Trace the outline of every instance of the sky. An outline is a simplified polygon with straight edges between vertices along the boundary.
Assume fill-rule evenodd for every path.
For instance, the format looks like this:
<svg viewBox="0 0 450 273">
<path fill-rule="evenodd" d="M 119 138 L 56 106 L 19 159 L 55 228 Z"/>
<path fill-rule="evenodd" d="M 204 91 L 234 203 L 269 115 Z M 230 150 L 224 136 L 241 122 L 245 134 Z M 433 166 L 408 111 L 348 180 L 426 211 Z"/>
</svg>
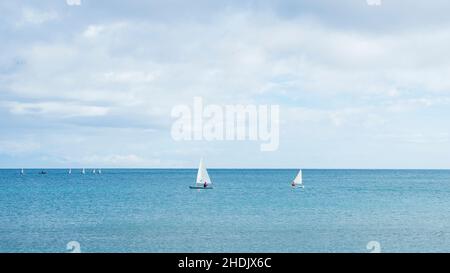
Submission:
<svg viewBox="0 0 450 273">
<path fill-rule="evenodd" d="M 109 167 L 144 168 L 195 168 L 202 156 L 209 168 L 450 168 L 450 30 L 450 1 L 384 0 L 374 5 L 378 0 L 244 1 L 188 1 L 43 0 L 39 1 L 0 1 L 0 168 L 105 168 Z M 258 141 L 176 141 L 170 136 L 174 120 L 170 112 L 176 105 L 192 105 L 194 97 L 201 97 L 205 104 L 228 105 L 280 105 L 280 129 L 279 148 L 273 152 L 261 151 Z"/>
</svg>

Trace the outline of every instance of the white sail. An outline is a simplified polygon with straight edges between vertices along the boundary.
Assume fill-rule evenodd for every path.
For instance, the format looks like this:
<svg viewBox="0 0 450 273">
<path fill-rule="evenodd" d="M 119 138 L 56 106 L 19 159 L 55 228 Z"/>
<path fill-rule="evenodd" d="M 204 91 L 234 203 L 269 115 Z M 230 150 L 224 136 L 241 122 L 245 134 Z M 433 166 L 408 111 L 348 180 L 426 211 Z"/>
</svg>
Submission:
<svg viewBox="0 0 450 273">
<path fill-rule="evenodd" d="M 22 167 L 21 172 L 22 176 L 24 173 L 24 169 Z"/>
<path fill-rule="evenodd" d="M 85 169 L 83 167 L 82 172 L 82 174 L 85 174 Z"/>
<path fill-rule="evenodd" d="M 70 168 L 68 172 L 70 175 L 72 172 L 72 170 Z"/>
<path fill-rule="evenodd" d="M 100 168 L 98 171 L 98 174 L 101 174 L 102 172 Z"/>
<path fill-rule="evenodd" d="M 297 186 L 297 185 L 302 186 L 303 186 L 303 183 L 302 170 L 299 170 L 299 171 L 293 182 L 293 184 Z"/>
<path fill-rule="evenodd" d="M 93 168 L 93 174 L 97 173 L 96 172 L 95 168 L 94 170 Z"/>
<path fill-rule="evenodd" d="M 206 168 L 202 159 L 200 162 L 197 175 L 196 184 L 199 185 L 203 185 L 206 183 L 207 185 L 212 184 L 212 181 L 211 181 Z"/>
</svg>

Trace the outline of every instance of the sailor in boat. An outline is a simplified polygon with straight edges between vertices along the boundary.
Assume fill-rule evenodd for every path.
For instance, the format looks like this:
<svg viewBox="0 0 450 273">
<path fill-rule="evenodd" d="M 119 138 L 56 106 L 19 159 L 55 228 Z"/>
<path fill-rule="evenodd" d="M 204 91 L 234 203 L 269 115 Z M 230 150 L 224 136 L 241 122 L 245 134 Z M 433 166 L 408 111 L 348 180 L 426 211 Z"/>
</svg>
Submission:
<svg viewBox="0 0 450 273">
<path fill-rule="evenodd" d="M 302 171 L 300 170 L 295 178 L 292 182 L 291 184 L 292 188 L 296 188 L 297 186 L 301 186 L 299 187 L 304 188 L 303 183 L 302 175 Z"/>
<path fill-rule="evenodd" d="M 211 189 L 213 188 L 207 170 L 204 165 L 203 160 L 200 160 L 200 164 L 198 169 L 196 181 L 195 186 L 190 186 L 191 189 Z"/>
</svg>

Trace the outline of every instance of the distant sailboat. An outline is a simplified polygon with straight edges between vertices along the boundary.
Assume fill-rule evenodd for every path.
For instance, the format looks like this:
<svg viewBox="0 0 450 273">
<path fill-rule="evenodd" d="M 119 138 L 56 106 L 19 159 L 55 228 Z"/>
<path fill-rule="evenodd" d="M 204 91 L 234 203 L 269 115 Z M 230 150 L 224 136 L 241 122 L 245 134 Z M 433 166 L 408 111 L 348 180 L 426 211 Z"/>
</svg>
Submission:
<svg viewBox="0 0 450 273">
<path fill-rule="evenodd" d="M 94 168 L 92 172 L 93 172 L 94 175 L 96 172 L 96 170 Z"/>
<path fill-rule="evenodd" d="M 98 174 L 101 174 L 102 172 L 100 168 L 98 171 Z"/>
<path fill-rule="evenodd" d="M 195 186 L 190 186 L 191 189 L 212 189 L 212 181 L 211 181 L 206 168 L 203 162 L 203 160 L 201 160 L 199 166 L 196 181 Z"/>
<path fill-rule="evenodd" d="M 22 167 L 21 171 L 21 175 L 24 175 L 24 169 Z"/>
<path fill-rule="evenodd" d="M 82 169 L 82 174 L 85 174 L 85 168 Z"/>
<path fill-rule="evenodd" d="M 298 186 L 299 187 L 304 188 L 302 172 L 302 170 L 299 170 L 298 174 L 297 175 L 293 181 L 292 181 L 291 185 L 293 188 Z"/>
<path fill-rule="evenodd" d="M 69 168 L 68 174 L 71 174 L 72 172 L 71 168 L 70 170 Z"/>
</svg>

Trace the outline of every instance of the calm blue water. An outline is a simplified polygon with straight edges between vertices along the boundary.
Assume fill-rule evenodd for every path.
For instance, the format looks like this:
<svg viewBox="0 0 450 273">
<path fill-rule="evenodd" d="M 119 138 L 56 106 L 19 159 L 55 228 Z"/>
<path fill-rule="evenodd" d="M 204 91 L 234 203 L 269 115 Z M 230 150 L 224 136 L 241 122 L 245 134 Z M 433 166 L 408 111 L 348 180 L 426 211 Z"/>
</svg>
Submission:
<svg viewBox="0 0 450 273">
<path fill-rule="evenodd" d="M 66 243 L 74 240 L 80 243 L 82 252 L 368 252 L 366 248 L 367 243 L 374 240 L 380 242 L 382 252 L 450 252 L 450 171 L 410 170 L 304 170 L 304 180 L 307 187 L 303 190 L 292 190 L 289 185 L 297 170 L 209 170 L 216 189 L 204 191 L 191 190 L 187 187 L 194 182 L 196 173 L 195 169 L 157 170 L 104 169 L 102 175 L 87 174 L 82 176 L 79 170 L 73 170 L 72 175 L 68 175 L 66 170 L 48 170 L 48 175 L 39 175 L 37 170 L 27 170 L 25 175 L 21 176 L 18 170 L 0 170 L 0 252 L 67 252 Z"/>
</svg>

